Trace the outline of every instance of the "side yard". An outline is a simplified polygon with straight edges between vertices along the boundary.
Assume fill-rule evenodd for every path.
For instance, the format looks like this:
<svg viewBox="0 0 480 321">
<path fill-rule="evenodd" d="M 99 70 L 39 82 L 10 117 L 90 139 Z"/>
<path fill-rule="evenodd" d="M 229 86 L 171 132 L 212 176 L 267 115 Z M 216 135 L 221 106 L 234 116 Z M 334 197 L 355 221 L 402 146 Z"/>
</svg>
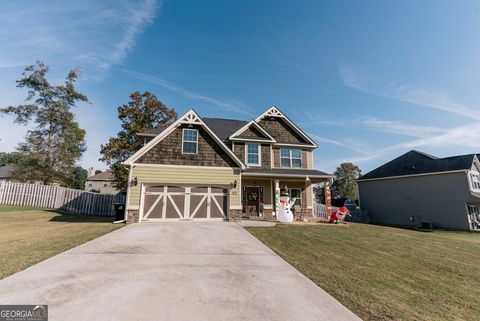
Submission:
<svg viewBox="0 0 480 321">
<path fill-rule="evenodd" d="M 300 271 L 366 321 L 371 320 L 480 320 L 480 234 L 464 232 L 448 232 L 438 231 L 431 233 L 425 233 L 403 229 L 361 224 L 351 224 L 347 227 L 327 226 L 248 228 L 249 232 L 258 238 Z"/>
<path fill-rule="evenodd" d="M 0 279 L 24 269 L 34 264 L 121 227 L 122 225 L 111 224 L 113 218 L 61 214 L 52 210 L 24 207 L 0 205 Z"/>
</svg>

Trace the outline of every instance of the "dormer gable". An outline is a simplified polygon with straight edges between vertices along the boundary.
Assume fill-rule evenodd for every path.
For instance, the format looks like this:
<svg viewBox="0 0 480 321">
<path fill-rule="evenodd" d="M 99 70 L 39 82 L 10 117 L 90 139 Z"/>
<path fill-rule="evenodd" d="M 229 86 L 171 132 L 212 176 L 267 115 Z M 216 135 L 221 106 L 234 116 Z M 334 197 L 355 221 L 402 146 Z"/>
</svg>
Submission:
<svg viewBox="0 0 480 321">
<path fill-rule="evenodd" d="M 318 147 L 316 143 L 280 111 L 276 106 L 273 106 L 254 120 L 262 128 L 275 140 L 277 145 L 285 144 L 299 145 L 311 148 L 315 148 Z"/>
<path fill-rule="evenodd" d="M 252 120 L 229 137 L 230 140 L 235 141 L 254 141 L 264 143 L 272 143 L 276 142 L 274 138 L 258 124 Z"/>
</svg>

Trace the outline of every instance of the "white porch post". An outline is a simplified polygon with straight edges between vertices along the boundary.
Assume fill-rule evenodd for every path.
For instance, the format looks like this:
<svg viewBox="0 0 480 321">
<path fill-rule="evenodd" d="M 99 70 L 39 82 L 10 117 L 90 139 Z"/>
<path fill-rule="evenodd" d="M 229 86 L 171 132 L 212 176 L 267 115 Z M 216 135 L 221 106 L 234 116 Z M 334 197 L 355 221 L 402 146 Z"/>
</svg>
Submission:
<svg viewBox="0 0 480 321">
<path fill-rule="evenodd" d="M 275 204 L 274 209 L 276 214 L 277 213 L 278 215 L 278 211 L 280 206 L 280 186 L 279 181 L 278 179 L 274 181 L 275 185 Z"/>
</svg>

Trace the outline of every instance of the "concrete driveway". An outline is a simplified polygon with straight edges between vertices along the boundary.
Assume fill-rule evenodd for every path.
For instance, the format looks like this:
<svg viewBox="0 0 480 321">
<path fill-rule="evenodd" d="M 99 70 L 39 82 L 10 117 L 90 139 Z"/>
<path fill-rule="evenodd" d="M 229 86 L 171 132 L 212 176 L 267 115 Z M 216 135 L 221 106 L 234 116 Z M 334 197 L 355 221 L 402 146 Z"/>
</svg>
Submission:
<svg viewBox="0 0 480 321">
<path fill-rule="evenodd" d="M 49 320 L 124 320 L 128 321 L 169 320 L 361 320 L 351 312 L 287 263 L 236 223 L 218 222 L 180 222 L 176 223 L 150 223 L 130 225 L 58 255 L 0 281 L 0 304 L 49 304 Z"/>
</svg>

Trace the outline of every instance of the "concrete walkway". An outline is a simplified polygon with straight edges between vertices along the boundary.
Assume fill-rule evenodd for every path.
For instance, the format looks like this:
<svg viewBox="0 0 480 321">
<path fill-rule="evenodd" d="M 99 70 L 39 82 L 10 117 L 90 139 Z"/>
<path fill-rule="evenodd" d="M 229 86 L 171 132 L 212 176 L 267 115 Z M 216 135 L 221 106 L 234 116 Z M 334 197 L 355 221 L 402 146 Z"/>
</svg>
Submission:
<svg viewBox="0 0 480 321">
<path fill-rule="evenodd" d="M 218 222 L 180 222 L 176 223 L 147 223 L 130 225 L 56 256 L 0 281 L 0 304 L 49 304 L 49 320 L 123 320 L 127 321 L 172 320 L 361 320 L 347 309 L 265 246 L 236 223 Z"/>
</svg>

